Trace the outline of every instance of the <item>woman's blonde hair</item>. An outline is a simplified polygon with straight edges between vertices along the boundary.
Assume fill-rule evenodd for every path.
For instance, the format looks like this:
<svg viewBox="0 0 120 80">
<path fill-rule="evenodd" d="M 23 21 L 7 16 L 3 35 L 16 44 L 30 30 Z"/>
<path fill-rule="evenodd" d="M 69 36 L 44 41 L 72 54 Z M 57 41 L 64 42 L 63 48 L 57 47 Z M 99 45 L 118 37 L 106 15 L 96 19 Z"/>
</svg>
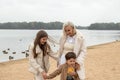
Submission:
<svg viewBox="0 0 120 80">
<path fill-rule="evenodd" d="M 63 35 L 65 35 L 66 37 L 65 29 L 67 26 L 71 26 L 73 29 L 74 35 L 76 32 L 76 28 L 74 24 L 72 22 L 68 21 L 69 22 L 65 22 L 63 25 Z"/>
</svg>

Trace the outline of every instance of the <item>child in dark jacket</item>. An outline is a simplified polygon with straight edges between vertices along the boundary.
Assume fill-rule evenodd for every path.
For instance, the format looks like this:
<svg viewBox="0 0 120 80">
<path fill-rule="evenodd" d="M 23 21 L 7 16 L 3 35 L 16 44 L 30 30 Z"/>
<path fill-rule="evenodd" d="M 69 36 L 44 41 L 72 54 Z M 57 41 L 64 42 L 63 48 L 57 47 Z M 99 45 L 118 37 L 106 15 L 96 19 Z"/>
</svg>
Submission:
<svg viewBox="0 0 120 80">
<path fill-rule="evenodd" d="M 76 56 L 74 52 L 69 52 L 65 55 L 66 61 L 66 63 L 58 67 L 59 68 L 52 73 L 47 76 L 46 75 L 46 79 L 51 79 L 55 77 L 61 73 L 61 79 L 59 80 L 80 80 L 80 79 L 76 71 L 77 70 L 81 69 L 80 68 L 80 66 L 76 61 Z"/>
</svg>

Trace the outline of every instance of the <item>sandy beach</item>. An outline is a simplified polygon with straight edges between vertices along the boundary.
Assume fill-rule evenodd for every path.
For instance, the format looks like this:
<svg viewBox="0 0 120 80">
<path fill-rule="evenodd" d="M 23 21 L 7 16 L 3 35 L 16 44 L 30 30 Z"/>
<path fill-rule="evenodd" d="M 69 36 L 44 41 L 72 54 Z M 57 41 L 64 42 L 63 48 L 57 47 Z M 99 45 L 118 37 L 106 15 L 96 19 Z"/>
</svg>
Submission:
<svg viewBox="0 0 120 80">
<path fill-rule="evenodd" d="M 117 42 L 113 42 L 99 45 L 92 46 L 87 48 L 87 54 L 85 60 L 86 77 L 86 80 L 120 80 L 120 41 L 115 41 Z M 28 66 L 29 66 L 28 62 L 28 58 L 25 59 L 12 61 L 11 61 L 0 63 L 0 80 L 33 80 L 34 78 L 33 74 L 28 71 Z M 56 69 L 56 62 L 52 59 L 50 58 L 51 67 L 50 68 L 49 73 L 50 73 Z M 59 80 L 59 76 L 53 79 L 51 80 Z"/>
</svg>

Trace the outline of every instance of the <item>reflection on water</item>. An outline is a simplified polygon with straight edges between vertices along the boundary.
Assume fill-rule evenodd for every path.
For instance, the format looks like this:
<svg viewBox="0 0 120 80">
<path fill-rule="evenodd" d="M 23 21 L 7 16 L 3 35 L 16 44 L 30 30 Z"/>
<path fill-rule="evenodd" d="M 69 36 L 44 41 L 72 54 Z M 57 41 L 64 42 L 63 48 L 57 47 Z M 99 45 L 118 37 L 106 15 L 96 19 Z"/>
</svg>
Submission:
<svg viewBox="0 0 120 80">
<path fill-rule="evenodd" d="M 11 57 L 15 58 L 12 60 L 19 59 L 27 57 L 25 56 L 27 55 L 23 52 L 27 52 L 25 51 L 28 50 L 28 46 L 33 40 L 35 36 L 38 31 L 39 30 L 0 30 L 0 62 L 7 61 L 8 61 L 10 57 Z M 104 30 L 80 30 L 78 31 L 82 32 L 85 37 L 87 46 L 88 46 L 104 43 L 113 41 L 120 40 L 120 31 L 116 31 L 108 30 L 110 31 Z M 60 30 L 46 30 L 48 34 L 55 38 L 58 42 L 62 33 L 62 31 Z M 53 47 L 53 46 L 52 44 L 52 49 L 56 51 L 59 48 L 57 47 Z M 8 52 L 6 55 L 4 52 L 4 51 Z M 13 54 L 14 53 L 16 54 Z"/>
</svg>

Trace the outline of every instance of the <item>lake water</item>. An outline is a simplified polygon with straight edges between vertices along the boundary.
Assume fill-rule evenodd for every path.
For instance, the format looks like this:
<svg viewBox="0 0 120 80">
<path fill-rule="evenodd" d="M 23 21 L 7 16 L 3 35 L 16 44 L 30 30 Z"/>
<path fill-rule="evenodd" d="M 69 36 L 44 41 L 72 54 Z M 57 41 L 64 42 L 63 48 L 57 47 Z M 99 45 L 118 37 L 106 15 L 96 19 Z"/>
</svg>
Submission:
<svg viewBox="0 0 120 80">
<path fill-rule="evenodd" d="M 28 45 L 32 42 L 35 37 L 35 36 L 38 31 L 39 30 L 0 30 L 0 62 L 10 61 L 9 60 L 9 56 L 13 56 L 14 58 L 13 60 L 25 58 L 25 54 L 21 52 L 26 52 L 24 51 L 28 49 Z M 112 30 L 80 30 L 78 31 L 82 32 L 85 37 L 86 41 L 86 45 L 89 46 L 100 44 L 101 44 L 114 41 L 119 40 L 120 40 L 120 31 Z M 57 40 L 59 40 L 60 36 L 62 33 L 62 31 L 60 30 L 46 30 L 49 35 L 50 35 Z M 55 52 L 58 48 L 57 46 L 57 48 L 52 46 L 53 50 L 55 50 Z M 4 49 L 7 53 L 8 52 L 7 54 L 3 54 Z M 15 53 L 17 54 L 12 54 Z"/>
</svg>

